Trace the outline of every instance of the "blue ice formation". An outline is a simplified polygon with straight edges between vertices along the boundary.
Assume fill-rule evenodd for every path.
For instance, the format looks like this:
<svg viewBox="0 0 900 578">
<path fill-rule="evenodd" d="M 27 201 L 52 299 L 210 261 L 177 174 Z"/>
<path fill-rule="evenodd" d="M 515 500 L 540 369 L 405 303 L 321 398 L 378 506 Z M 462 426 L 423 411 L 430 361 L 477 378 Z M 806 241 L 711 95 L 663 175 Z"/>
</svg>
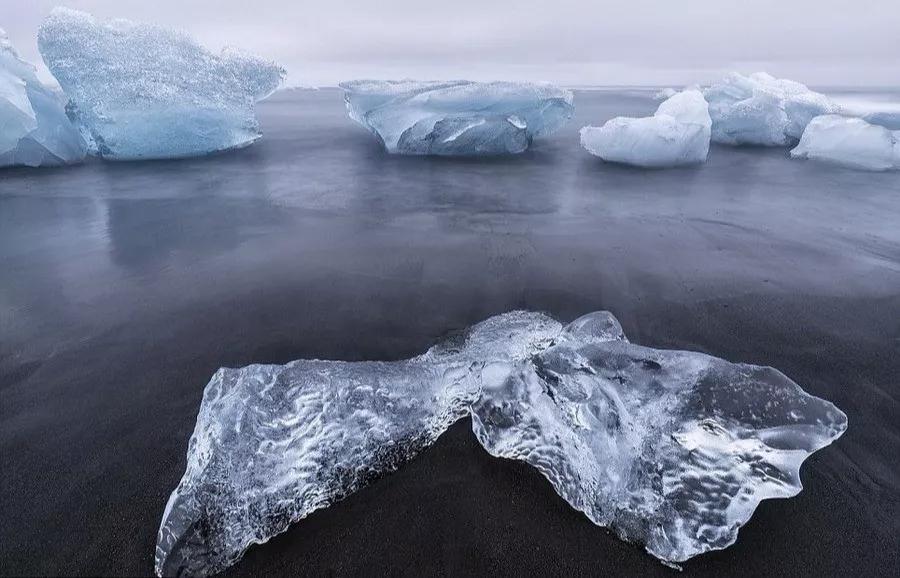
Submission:
<svg viewBox="0 0 900 578">
<path fill-rule="evenodd" d="M 38 42 L 43 59 L 69 99 L 68 113 L 88 140 L 91 154 L 109 159 L 126 160 L 188 157 L 247 146 L 260 137 L 259 126 L 254 114 L 254 104 L 277 89 L 284 76 L 284 69 L 273 63 L 227 49 L 214 55 L 185 34 L 159 27 L 122 20 L 99 21 L 87 13 L 65 8 L 55 8 L 39 29 Z"/>
<path fill-rule="evenodd" d="M 534 138 L 553 133 L 570 119 L 574 111 L 572 92 L 547 84 L 539 83 L 448 81 L 392 81 L 358 80 L 341 83 L 349 116 L 375 134 L 388 152 L 401 154 L 458 156 L 471 155 L 497 155 L 519 153 L 527 149 Z"/>
<path fill-rule="evenodd" d="M 846 416 L 831 403 L 809 395 L 776 369 L 729 362 L 699 353 L 653 349 L 629 343 L 616 319 L 607 312 L 590 313 L 566 325 L 539 313 L 513 312 L 486 319 L 463 335 L 439 344 L 418 357 L 392 362 L 295 361 L 284 365 L 252 365 L 238 369 L 219 369 L 206 387 L 188 452 L 186 472 L 167 503 L 158 536 L 154 571 L 159 575 L 209 575 L 231 566 L 250 545 L 265 542 L 291 524 L 363 487 L 372 478 L 393 470 L 425 448 L 458 419 L 471 415 L 475 436 L 490 454 L 526 462 L 538 469 L 566 501 L 598 525 L 609 527 L 624 539 L 639 543 L 660 560 L 675 562 L 730 545 L 762 499 L 793 496 L 801 490 L 799 468 L 807 456 L 838 438 L 847 428 Z"/>
<path fill-rule="evenodd" d="M 0 167 L 21 165 L 34 167 L 61 165 L 80 162 L 85 157 L 86 145 L 78 131 L 67 118 L 64 108 L 64 102 L 59 95 L 42 84 L 36 76 L 34 66 L 21 59 L 11 44 L 5 31 L 0 28 Z"/>
<path fill-rule="evenodd" d="M 806 128 L 798 146 L 791 151 L 792 158 L 812 159 L 851 168 L 875 171 L 900 170 L 900 130 L 891 130 L 859 118 L 854 118 L 837 115 L 823 115 L 813 119 Z"/>
<path fill-rule="evenodd" d="M 642 118 L 617 117 L 608 121 L 601 127 L 586 126 L 581 129 L 581 144 L 586 150 L 608 162 L 615 162 L 650 168 L 659 168 L 701 163 L 706 161 L 710 145 L 711 121 L 706 100 L 698 90 L 686 90 L 670 96 L 661 104 L 653 116 Z"/>
<path fill-rule="evenodd" d="M 798 142 L 807 124 L 816 116 L 839 112 L 839 107 L 826 96 L 811 90 L 804 85 L 790 80 L 776 78 L 768 74 L 760 72 L 746 76 L 736 73 L 730 73 L 719 83 L 706 88 L 704 93 L 712 120 L 712 142 L 735 145 L 786 146 Z"/>
</svg>

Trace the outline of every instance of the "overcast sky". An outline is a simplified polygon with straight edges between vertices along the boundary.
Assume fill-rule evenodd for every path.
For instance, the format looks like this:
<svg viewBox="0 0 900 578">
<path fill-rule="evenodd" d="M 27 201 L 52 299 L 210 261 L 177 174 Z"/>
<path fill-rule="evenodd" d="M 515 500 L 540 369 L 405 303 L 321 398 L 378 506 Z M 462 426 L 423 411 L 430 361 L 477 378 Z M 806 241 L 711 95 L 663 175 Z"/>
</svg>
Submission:
<svg viewBox="0 0 900 578">
<path fill-rule="evenodd" d="M 183 29 L 214 50 L 229 44 L 277 61 L 288 69 L 288 84 L 326 86 L 351 78 L 446 78 L 547 80 L 567 85 L 681 85 L 712 80 L 728 69 L 749 72 L 764 70 L 813 85 L 850 86 L 900 86 L 900 0 L 453 0 L 439 3 L 426 0 L 87 0 L 0 0 L 0 23 L 21 55 L 42 68 L 41 77 L 48 78 L 36 47 L 36 29 L 53 6 L 61 4 L 106 17 L 121 17 Z"/>
</svg>

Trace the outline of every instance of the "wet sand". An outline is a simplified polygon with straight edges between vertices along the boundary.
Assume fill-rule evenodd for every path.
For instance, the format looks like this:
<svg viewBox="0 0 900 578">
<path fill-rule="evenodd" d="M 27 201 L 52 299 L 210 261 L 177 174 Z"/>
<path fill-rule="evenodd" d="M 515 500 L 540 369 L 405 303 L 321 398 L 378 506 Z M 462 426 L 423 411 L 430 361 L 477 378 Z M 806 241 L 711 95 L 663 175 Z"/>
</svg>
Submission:
<svg viewBox="0 0 900 578">
<path fill-rule="evenodd" d="M 578 116 L 567 130 L 513 160 L 461 161 L 387 158 L 367 133 L 346 119 L 336 91 L 298 92 L 261 105 L 264 139 L 250 149 L 191 161 L 89 165 L 50 171 L 12 170 L 0 175 L 0 459 L 1 470 L 0 574 L 135 575 L 151 573 L 156 533 L 166 500 L 183 473 L 186 449 L 205 383 L 218 367 L 298 359 L 398 359 L 419 353 L 442 336 L 511 308 L 540 310 L 566 321 L 593 310 L 608 309 L 618 317 L 631 341 L 645 345 L 701 351 L 731 360 L 775 366 L 811 393 L 836 403 L 849 416 L 849 430 L 839 441 L 808 459 L 801 472 L 805 490 L 793 499 L 764 502 L 732 548 L 690 560 L 684 570 L 697 575 L 897 575 L 900 565 L 900 248 L 900 178 L 895 174 L 868 174 L 790 160 L 782 150 L 713 148 L 708 165 L 690 169 L 645 172 L 601 164 L 578 148 L 577 127 L 619 114 L 645 114 L 656 105 L 643 93 L 578 93 Z M 414 461 L 354 496 L 299 523 L 268 544 L 252 548 L 231 573 L 245 575 L 402 575 L 671 573 L 637 547 L 624 544 L 567 506 L 538 473 L 525 465 L 488 458 L 462 421 Z"/>
</svg>

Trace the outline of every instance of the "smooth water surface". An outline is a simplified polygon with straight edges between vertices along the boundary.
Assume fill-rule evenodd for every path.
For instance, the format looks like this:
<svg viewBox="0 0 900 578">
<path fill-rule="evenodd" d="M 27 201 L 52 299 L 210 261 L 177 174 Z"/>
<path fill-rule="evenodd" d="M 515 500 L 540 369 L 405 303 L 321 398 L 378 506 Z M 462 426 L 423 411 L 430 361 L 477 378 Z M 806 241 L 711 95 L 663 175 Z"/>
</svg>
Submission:
<svg viewBox="0 0 900 578">
<path fill-rule="evenodd" d="M 567 322 L 591 310 L 612 310 L 634 342 L 655 347 L 692 349 L 734 361 L 776 366 L 812 394 L 830 400 L 849 415 L 849 430 L 836 444 L 811 458 L 801 471 L 805 489 L 796 499 L 765 503 L 731 549 L 689 561 L 687 570 L 705 574 L 895 573 L 900 519 L 900 175 L 855 171 L 789 159 L 786 149 L 712 148 L 707 165 L 650 172 L 605 164 L 579 147 L 578 128 L 619 115 L 649 115 L 658 105 L 643 91 L 578 91 L 574 122 L 518 157 L 470 160 L 393 157 L 384 153 L 373 136 L 347 118 L 338 90 L 281 92 L 258 107 L 264 138 L 248 149 L 200 159 L 135 163 L 91 162 L 74 168 L 0 171 L 0 463 L 2 467 L 0 574 L 148 574 L 164 502 L 181 475 L 203 388 L 217 367 L 299 359 L 400 359 L 491 315 L 514 309 L 540 310 Z M 622 544 L 567 507 L 537 473 L 484 456 L 464 424 L 400 472 L 302 523 L 270 544 L 252 549 L 233 572 L 255 574 L 357 575 L 388 566 L 402 573 L 624 572 L 668 572 L 638 549 Z"/>
</svg>

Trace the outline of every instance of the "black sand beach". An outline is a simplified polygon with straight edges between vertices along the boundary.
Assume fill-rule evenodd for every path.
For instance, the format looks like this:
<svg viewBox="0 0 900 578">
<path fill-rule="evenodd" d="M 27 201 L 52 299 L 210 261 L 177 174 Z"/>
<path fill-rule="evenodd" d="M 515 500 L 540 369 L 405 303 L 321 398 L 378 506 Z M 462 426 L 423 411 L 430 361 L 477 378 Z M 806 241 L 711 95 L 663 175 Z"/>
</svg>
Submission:
<svg viewBox="0 0 900 578">
<path fill-rule="evenodd" d="M 265 138 L 247 150 L 180 162 L 98 163 L 64 169 L 4 171 L 0 184 L 0 575 L 149 575 L 163 506 L 185 469 L 185 453 L 205 384 L 216 368 L 303 358 L 393 360 L 415 355 L 445 335 L 512 308 L 542 310 L 566 322 L 592 310 L 610 309 L 636 344 L 706 352 L 729 360 L 775 366 L 811 393 L 836 403 L 850 418 L 846 435 L 804 463 L 802 493 L 793 499 L 764 502 L 732 547 L 685 563 L 685 575 L 897 576 L 900 566 L 900 176 L 864 173 L 790 160 L 785 150 L 713 148 L 706 166 L 668 171 L 640 171 L 603 164 L 580 149 L 576 128 L 620 114 L 648 114 L 656 105 L 645 92 L 577 92 L 574 122 L 521 157 L 478 161 L 387 157 L 369 134 L 346 118 L 338 91 L 281 94 L 259 106 Z M 464 420 L 408 465 L 348 499 L 309 517 L 266 545 L 253 547 L 230 575 L 621 575 L 673 573 L 637 547 L 623 543 L 567 506 L 538 472 L 523 464 L 492 459 L 479 447 Z"/>
</svg>

